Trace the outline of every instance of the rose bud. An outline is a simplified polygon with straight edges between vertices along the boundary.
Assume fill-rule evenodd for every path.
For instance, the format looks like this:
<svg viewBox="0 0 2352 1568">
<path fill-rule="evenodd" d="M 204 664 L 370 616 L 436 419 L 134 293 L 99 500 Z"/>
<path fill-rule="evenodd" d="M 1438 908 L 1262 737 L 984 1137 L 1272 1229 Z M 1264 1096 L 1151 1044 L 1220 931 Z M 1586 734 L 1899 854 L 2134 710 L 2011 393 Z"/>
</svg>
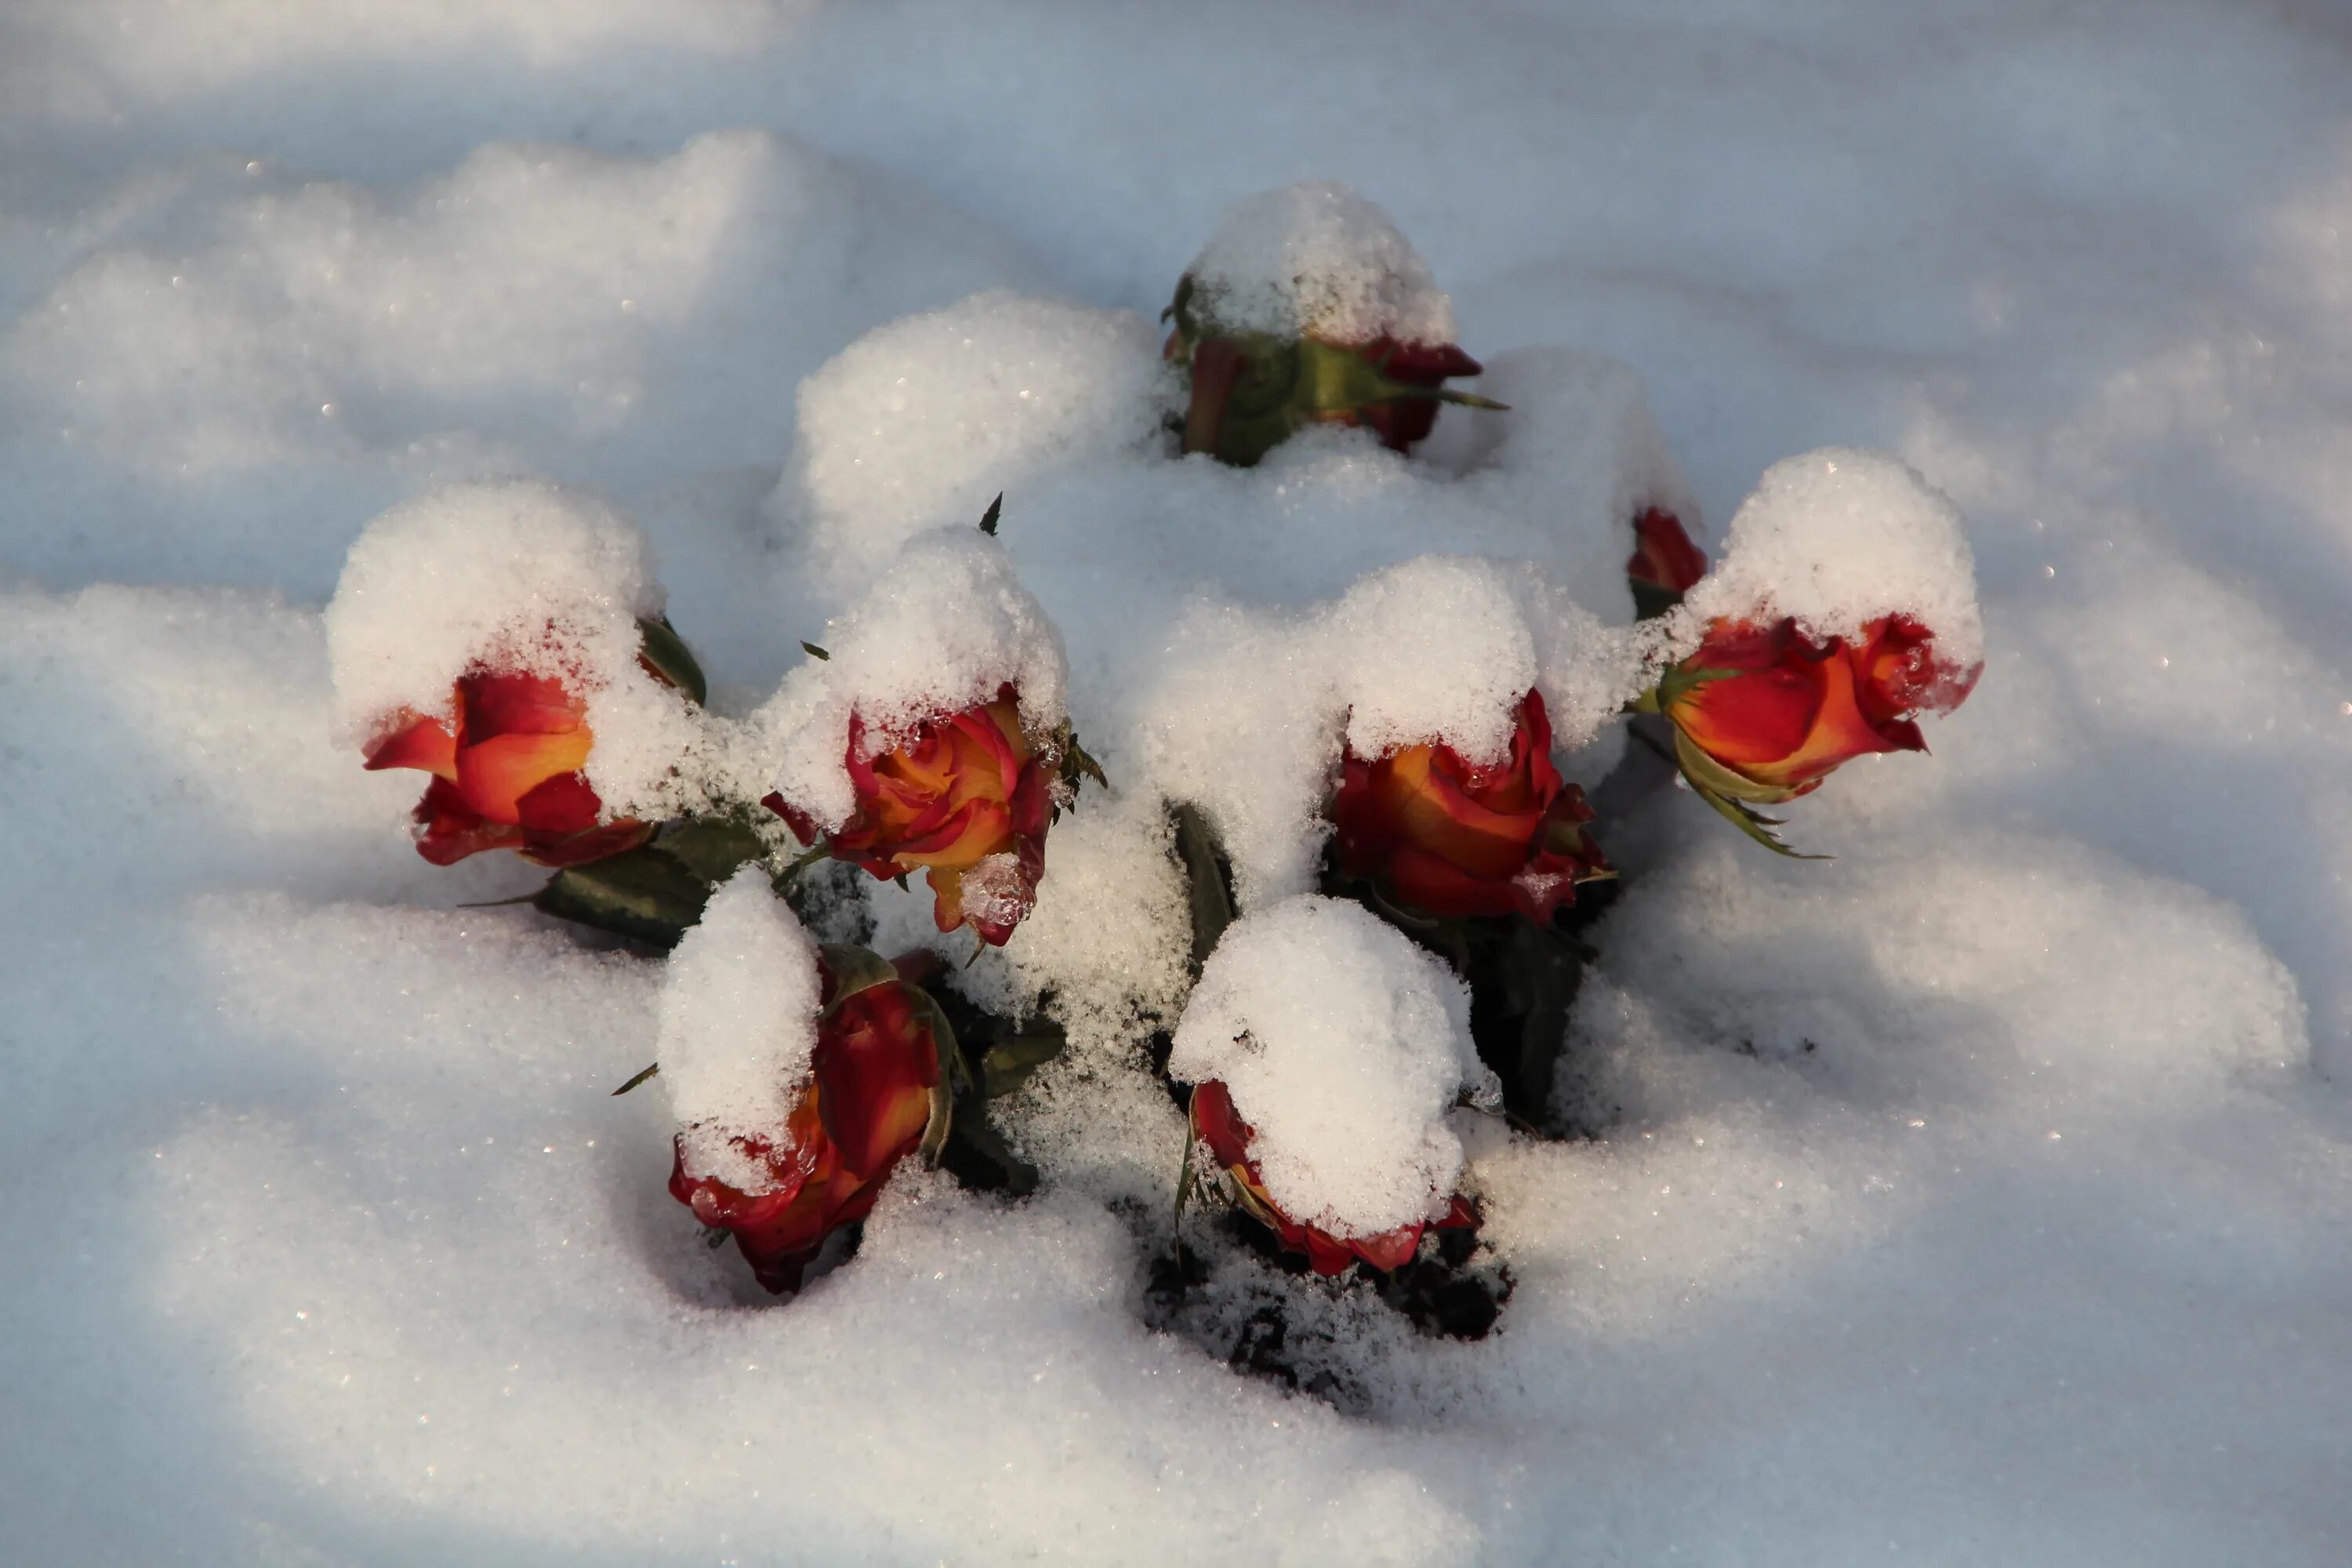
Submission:
<svg viewBox="0 0 2352 1568">
<path fill-rule="evenodd" d="M 1451 1198 L 1446 1214 L 1433 1222 L 1418 1220 L 1367 1237 L 1343 1237 L 1288 1218 L 1274 1202 L 1249 1152 L 1254 1131 L 1238 1115 L 1225 1084 L 1211 1079 L 1192 1087 L 1189 1113 L 1193 1133 L 1231 1180 L 1239 1206 L 1276 1233 L 1286 1250 L 1305 1256 L 1317 1275 L 1337 1276 L 1358 1261 L 1389 1273 L 1414 1258 L 1424 1229 L 1433 1223 L 1439 1228 L 1475 1227 L 1479 1220 L 1474 1205 L 1458 1194 Z"/>
<path fill-rule="evenodd" d="M 634 848 L 651 836 L 654 826 L 630 819 L 599 822 L 603 803 L 580 772 L 594 743 L 583 700 L 556 679 L 527 675 L 477 672 L 457 680 L 448 721 L 405 712 L 365 750 L 366 769 L 415 768 L 435 775 L 415 814 L 419 854 L 435 864 L 446 866 L 479 851 L 510 847 L 539 865 L 558 868 L 580 865 Z"/>
<path fill-rule="evenodd" d="M 1981 673 L 1981 663 L 1959 670 L 1938 659 L 1929 630 L 1906 616 L 1887 615 L 1867 624 L 1856 638 L 1810 637 L 1787 617 L 1767 626 L 1724 619 L 1712 624 L 1701 647 L 1659 683 L 1654 704 L 1675 726 L 1678 761 L 1695 786 L 1731 800 L 1766 805 L 1810 794 L 1840 763 L 1861 754 L 1927 749 L 1913 713 L 1952 710 L 1962 702 Z"/>
<path fill-rule="evenodd" d="M 1034 906 L 1060 763 L 1053 748 L 1034 746 L 1022 730 L 1015 689 L 1007 684 L 994 700 L 923 721 L 893 748 L 875 752 L 857 713 L 849 721 L 845 763 L 856 794 L 856 808 L 846 823 L 823 838 L 831 854 L 887 880 L 923 868 L 934 896 L 934 923 L 943 933 L 969 924 L 987 944 L 1002 945 Z M 819 843 L 821 828 L 813 817 L 773 793 L 762 803 L 785 819 L 803 842 Z"/>
<path fill-rule="evenodd" d="M 1441 401 L 1494 409 L 1504 405 L 1442 386 L 1447 379 L 1479 375 L 1484 367 L 1455 343 L 1401 342 L 1386 333 L 1359 342 L 1310 331 L 1295 338 L 1224 328 L 1192 310 L 1193 285 L 1189 275 L 1181 283 L 1169 313 L 1175 324 L 1164 347 L 1164 357 L 1189 369 L 1191 385 L 1181 450 L 1206 453 L 1235 466 L 1254 466 L 1271 448 L 1309 424 L 1372 428 L 1384 447 L 1400 453 L 1430 436 Z"/>
<path fill-rule="evenodd" d="M 1489 766 L 1473 766 L 1448 744 L 1408 745 L 1370 762 L 1348 750 L 1333 812 L 1338 869 L 1343 878 L 1373 882 L 1387 899 L 1409 910 L 1443 918 L 1519 914 L 1541 925 L 1573 900 L 1576 883 L 1612 875 L 1586 826 L 1593 817 L 1578 785 L 1564 784 L 1550 757 L 1551 733 L 1541 694 L 1531 689 L 1521 700 L 1507 757 Z"/>
<path fill-rule="evenodd" d="M 781 1127 L 767 1135 L 735 1136 L 728 1142 L 766 1171 L 768 1190 L 752 1194 L 688 1169 L 686 1139 L 677 1140 L 669 1191 L 705 1225 L 730 1233 L 760 1283 L 774 1293 L 794 1290 L 830 1234 L 868 1215 L 899 1159 L 920 1149 L 933 1155 L 946 1138 L 949 1102 L 941 1065 L 955 1047 L 947 1025 L 926 992 L 898 979 L 891 966 L 862 948 L 824 948 L 824 1004 L 810 1060 L 811 1079 Z"/>
<path fill-rule="evenodd" d="M 1645 509 L 1635 521 L 1636 547 L 1626 568 L 1639 618 L 1654 618 L 1680 602 L 1684 595 L 1705 574 L 1707 565 L 1706 554 L 1692 542 L 1677 514 L 1655 506 Z"/>
</svg>

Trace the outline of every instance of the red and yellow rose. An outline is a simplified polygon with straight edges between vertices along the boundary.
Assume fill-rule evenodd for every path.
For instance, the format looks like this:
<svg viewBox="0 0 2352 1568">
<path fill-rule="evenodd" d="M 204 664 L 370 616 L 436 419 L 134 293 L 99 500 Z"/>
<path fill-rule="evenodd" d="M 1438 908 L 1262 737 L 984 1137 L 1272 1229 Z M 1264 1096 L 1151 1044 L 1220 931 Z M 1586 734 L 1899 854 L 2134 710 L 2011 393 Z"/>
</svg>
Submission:
<svg viewBox="0 0 2352 1568">
<path fill-rule="evenodd" d="M 559 679 L 546 677 L 476 670 L 456 682 L 448 719 L 404 711 L 364 749 L 366 769 L 417 768 L 433 775 L 415 815 L 419 854 L 444 867 L 479 851 L 510 847 L 540 865 L 557 868 L 581 865 L 635 847 L 653 835 L 653 825 L 626 818 L 602 823 L 603 804 L 582 773 L 594 742 L 583 699 Z"/>
<path fill-rule="evenodd" d="M 934 923 L 943 933 L 969 924 L 990 944 L 1002 945 L 1033 906 L 1043 869 L 1045 838 L 1052 818 L 1059 757 L 1032 742 L 1022 729 L 1015 689 L 1007 684 L 993 700 L 923 721 L 894 747 L 873 752 L 862 718 L 850 719 L 845 758 L 857 805 L 849 820 L 824 838 L 832 855 L 887 880 L 921 868 L 934 894 Z M 763 803 L 786 820 L 804 841 L 817 842 L 821 828 L 813 817 L 778 794 Z"/>
<path fill-rule="evenodd" d="M 1474 766 L 1450 746 L 1435 742 L 1406 746 L 1370 761 L 1348 751 L 1332 810 L 1338 869 L 1342 877 L 1372 882 L 1391 901 L 1412 911 L 1445 918 L 1519 914 L 1540 924 L 1574 901 L 1576 883 L 1612 874 L 1587 826 L 1593 816 L 1579 787 L 1563 782 L 1550 757 L 1551 733 L 1540 692 L 1532 689 L 1521 700 L 1507 756 L 1493 765 Z"/>
<path fill-rule="evenodd" d="M 1855 637 L 1811 637 L 1787 618 L 1768 624 L 1717 619 L 1708 629 L 1704 641 L 1658 688 L 1658 707 L 1674 724 L 1678 759 L 1696 784 L 1735 800 L 1769 805 L 1810 793 L 1842 763 L 1863 754 L 1927 749 L 1912 715 L 1922 710 L 1948 711 L 1964 700 L 1981 671 L 1981 664 L 1960 669 L 1939 658 L 1930 631 L 1907 616 L 1887 616 L 1869 622 Z"/>
<path fill-rule="evenodd" d="M 942 1056 L 952 1047 L 936 1008 L 918 988 L 902 981 L 879 959 L 857 951 L 855 963 L 844 962 L 845 950 L 827 949 L 826 1000 L 811 1060 L 811 1079 L 782 1126 L 766 1134 L 735 1137 L 734 1147 L 765 1169 L 768 1189 L 753 1194 L 688 1170 L 684 1138 L 677 1140 L 668 1190 L 705 1225 L 730 1232 L 761 1284 L 778 1294 L 794 1289 L 831 1233 L 868 1215 L 898 1161 L 923 1146 L 928 1133 L 943 1132 Z"/>
<path fill-rule="evenodd" d="M 1366 1237 L 1341 1236 L 1286 1215 L 1266 1190 L 1258 1165 L 1249 1153 L 1254 1130 L 1239 1116 L 1225 1084 L 1211 1079 L 1192 1087 L 1189 1110 L 1192 1131 L 1232 1182 L 1239 1206 L 1276 1232 L 1287 1250 L 1305 1256 L 1315 1274 L 1336 1277 L 1357 1261 L 1390 1273 L 1415 1258 L 1423 1231 L 1433 1225 L 1441 1229 L 1475 1226 L 1479 1220 L 1474 1205 L 1458 1194 L 1450 1198 L 1446 1213 L 1435 1221 L 1415 1221 Z"/>
</svg>

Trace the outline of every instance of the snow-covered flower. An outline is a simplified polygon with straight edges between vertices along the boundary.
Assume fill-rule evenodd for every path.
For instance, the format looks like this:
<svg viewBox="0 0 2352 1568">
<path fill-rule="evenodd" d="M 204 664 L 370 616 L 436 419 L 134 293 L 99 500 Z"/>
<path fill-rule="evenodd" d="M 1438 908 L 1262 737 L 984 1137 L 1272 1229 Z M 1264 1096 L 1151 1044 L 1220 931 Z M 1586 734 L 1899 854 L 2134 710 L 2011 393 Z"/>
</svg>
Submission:
<svg viewBox="0 0 2352 1568">
<path fill-rule="evenodd" d="M 830 1234 L 868 1215 L 898 1161 L 924 1145 L 929 1133 L 944 1138 L 946 1106 L 942 1062 L 954 1045 L 937 1009 L 918 988 L 900 980 L 889 964 L 861 948 L 826 948 L 822 964 L 825 996 L 800 1084 L 787 1087 L 789 1110 L 777 1125 L 728 1132 L 717 1161 L 706 1160 L 699 1140 L 683 1131 L 677 1140 L 669 1189 L 703 1224 L 730 1232 L 762 1286 L 778 1293 L 794 1289 Z M 710 1173 L 712 1163 L 725 1165 L 726 1175 Z"/>
<path fill-rule="evenodd" d="M 1551 732 L 1541 694 L 1531 689 L 1520 701 L 1507 757 L 1493 765 L 1478 766 L 1439 742 L 1404 746 L 1369 760 L 1348 749 L 1332 811 L 1339 870 L 1343 877 L 1370 881 L 1392 902 L 1419 913 L 1444 917 L 1520 915 L 1541 924 L 1574 900 L 1575 884 L 1610 874 L 1587 825 L 1593 816 L 1578 785 L 1565 784 L 1550 757 Z"/>
<path fill-rule="evenodd" d="M 602 822 L 603 802 L 582 773 L 594 742 L 583 700 L 559 679 L 529 674 L 476 671 L 456 682 L 446 720 L 404 710 L 364 749 L 366 769 L 417 768 L 433 775 L 415 813 L 419 853 L 431 863 L 446 866 L 480 851 L 509 847 L 540 865 L 558 868 L 584 864 L 635 847 L 651 837 L 655 826 L 627 817 Z"/>
<path fill-rule="evenodd" d="M 1001 946 L 1034 904 L 1060 760 L 1055 748 L 1033 742 L 1023 731 L 1017 691 L 1008 683 L 992 701 L 923 721 L 895 744 L 875 745 L 860 713 L 850 716 L 845 763 L 856 793 L 856 807 L 850 818 L 823 839 L 834 855 L 887 880 L 922 868 L 934 895 L 934 922 L 942 933 L 970 924 L 985 942 Z M 815 818 L 778 793 L 765 800 L 805 841 L 817 841 L 822 831 Z"/>
<path fill-rule="evenodd" d="M 1950 711 L 1963 701 L 1981 672 L 1981 662 L 1960 667 L 1941 655 L 1929 630 L 1906 616 L 1887 616 L 1868 623 L 1856 637 L 1811 637 L 1788 617 L 1764 625 L 1719 619 L 1709 626 L 1702 645 L 1664 679 L 1658 690 L 1659 708 L 1675 725 L 1679 761 L 1696 784 L 1733 799 L 1766 804 L 1795 798 L 1816 789 L 1831 771 L 1856 755 L 1927 749 L 1913 715 L 1921 711 Z"/>
</svg>

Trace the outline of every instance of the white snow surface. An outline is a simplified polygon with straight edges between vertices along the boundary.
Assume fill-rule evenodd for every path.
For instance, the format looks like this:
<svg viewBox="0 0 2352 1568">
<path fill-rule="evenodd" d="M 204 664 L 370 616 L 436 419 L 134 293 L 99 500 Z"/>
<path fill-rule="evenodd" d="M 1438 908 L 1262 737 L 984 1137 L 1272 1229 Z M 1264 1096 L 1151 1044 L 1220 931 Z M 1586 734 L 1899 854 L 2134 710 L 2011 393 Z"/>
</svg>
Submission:
<svg viewBox="0 0 2352 1568">
<path fill-rule="evenodd" d="M 1695 619 L 1769 620 L 1788 616 L 1818 637 L 1853 637 L 1874 618 L 1905 615 L 1934 633 L 1937 662 L 1963 670 L 1982 661 L 1984 638 L 1973 561 L 1958 510 L 1905 464 L 1884 454 L 1834 447 L 1786 459 L 1769 468 L 1727 524 L 1720 557 L 1685 600 Z"/>
<path fill-rule="evenodd" d="M 1186 272 L 1194 282 L 1193 310 L 1223 331 L 1289 337 L 1310 335 L 1339 343 L 1361 343 L 1386 336 L 1404 344 L 1449 344 L 1456 330 L 1450 300 L 1438 286 L 1426 263 L 1386 213 L 1343 183 L 1316 179 L 1249 196 L 1230 207 Z"/>
<path fill-rule="evenodd" d="M 1368 1237 L 1443 1214 L 1462 1170 L 1464 1147 L 1447 1120 L 1465 1085 L 1493 1100 L 1500 1094 L 1469 1039 L 1469 992 L 1444 963 L 1354 902 L 1302 894 L 1236 921 L 1209 956 L 1175 1033 L 1169 1071 L 1183 1082 L 1221 1081 L 1253 1133 L 1249 1151 L 1276 1205 L 1288 1216 L 1342 1237 Z"/>
<path fill-rule="evenodd" d="M 691 1175 L 716 1178 L 744 1193 L 756 1194 L 772 1188 L 767 1164 L 746 1156 L 732 1141 L 740 1135 L 773 1135 L 808 1085 L 823 990 L 816 943 L 774 891 L 766 868 L 754 862 L 715 890 L 698 924 L 689 929 L 667 963 L 659 996 L 657 1047 L 658 1076 L 683 1138 L 686 1167 Z"/>
<path fill-rule="evenodd" d="M 2326 1564 L 2352 1534 L 2352 37 L 2309 0 L 1650 5 L 837 3 L 33 4 L 0 14 L 0 756 L 19 895 L 0 918 L 0 1562 L 163 1564 L 1087 1562 Z M 1887 452 L 1966 516 L 1988 669 L 1926 756 L 1857 761 L 1790 813 L 1804 865 L 1764 856 L 1685 795 L 1631 792 L 1598 826 L 1627 884 L 1579 1005 L 1568 1097 L 1596 1135 L 1550 1145 L 1468 1121 L 1463 1166 L 1517 1289 L 1487 1340 L 1428 1340 L 1373 1301 L 1249 1275 L 1328 1333 L 1334 1401 L 1234 1373 L 1192 1329 L 1144 1321 L 1183 1132 L 1139 1044 L 1185 1007 L 1184 908 L 1157 795 L 1215 762 L 1151 722 L 1177 684 L 1202 736 L 1307 787 L 1339 740 L 1336 697 L 1286 746 L 1272 660 L 1376 582 L 1541 583 L 1619 637 L 1635 503 L 1727 520 L 1779 461 L 1833 447 Z M 1055 826 L 1037 910 L 961 983 L 1010 1008 L 1052 994 L 1075 1045 L 1003 1109 L 1046 1182 L 1013 1204 L 901 1166 L 851 1262 L 776 1306 L 664 1191 L 674 1121 L 660 1092 L 607 1093 L 658 1053 L 665 969 L 495 901 L 542 880 L 509 855 L 431 868 L 406 839 L 417 775 L 362 773 L 338 714 L 323 605 L 368 520 L 461 481 L 550 480 L 637 520 L 729 722 L 745 722 L 929 530 L 964 529 L 1005 489 L 1001 552 L 1064 640 L 1069 713 L 1113 776 Z M 1412 460 L 1321 431 L 1245 473 L 1171 455 L 1153 317 L 1229 207 L 1276 181 L 1330 179 L 1380 204 L 1425 258 L 1505 414 L 1450 409 Z M 1483 634 L 1540 684 L 1595 667 L 1526 621 Z M 925 890 L 875 887 L 885 949 L 934 940 Z M 1378 675 L 1398 736 L 1422 722 L 1402 651 Z M 1311 823 L 1276 801 L 1265 864 L 1297 865 Z M 1444 722 L 1491 726 L 1507 681 L 1492 672 Z M 1562 767 L 1593 787 L 1614 763 L 1615 725 Z"/>
</svg>

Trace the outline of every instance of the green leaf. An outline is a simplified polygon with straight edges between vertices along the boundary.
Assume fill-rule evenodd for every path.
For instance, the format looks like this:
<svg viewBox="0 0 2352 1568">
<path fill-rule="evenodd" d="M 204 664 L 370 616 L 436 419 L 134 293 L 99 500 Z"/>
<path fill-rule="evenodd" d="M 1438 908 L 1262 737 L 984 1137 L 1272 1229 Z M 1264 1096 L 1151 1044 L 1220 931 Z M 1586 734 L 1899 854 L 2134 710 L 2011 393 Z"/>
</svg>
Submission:
<svg viewBox="0 0 2352 1568">
<path fill-rule="evenodd" d="M 1187 803 L 1175 807 L 1175 848 L 1187 871 L 1192 933 L 1192 965 L 1196 975 L 1235 916 L 1228 877 L 1215 837 L 1197 808 Z"/>
<path fill-rule="evenodd" d="M 979 1064 L 979 1092 L 983 1100 L 995 1100 L 1019 1090 L 1041 1066 L 1059 1057 L 1068 1046 L 1066 1033 L 1061 1025 L 1041 1017 L 1015 1032 L 1000 1035 L 981 1057 Z"/>
<path fill-rule="evenodd" d="M 667 826 L 656 842 L 656 848 L 674 858 L 705 883 L 714 885 L 727 879 L 742 865 L 766 857 L 768 843 L 743 816 L 725 816 L 688 818 Z"/>
<path fill-rule="evenodd" d="M 618 856 L 559 871 L 530 901 L 543 913 L 662 947 L 670 948 L 698 921 L 711 885 L 656 845 L 648 845 Z"/>
<path fill-rule="evenodd" d="M 825 648 L 803 638 L 800 645 L 807 654 L 820 660 L 829 661 L 831 655 Z"/>
<path fill-rule="evenodd" d="M 641 633 L 641 655 L 646 662 L 698 706 L 708 701 L 707 681 L 698 663 L 667 618 L 640 618 L 637 623 Z"/>
</svg>

